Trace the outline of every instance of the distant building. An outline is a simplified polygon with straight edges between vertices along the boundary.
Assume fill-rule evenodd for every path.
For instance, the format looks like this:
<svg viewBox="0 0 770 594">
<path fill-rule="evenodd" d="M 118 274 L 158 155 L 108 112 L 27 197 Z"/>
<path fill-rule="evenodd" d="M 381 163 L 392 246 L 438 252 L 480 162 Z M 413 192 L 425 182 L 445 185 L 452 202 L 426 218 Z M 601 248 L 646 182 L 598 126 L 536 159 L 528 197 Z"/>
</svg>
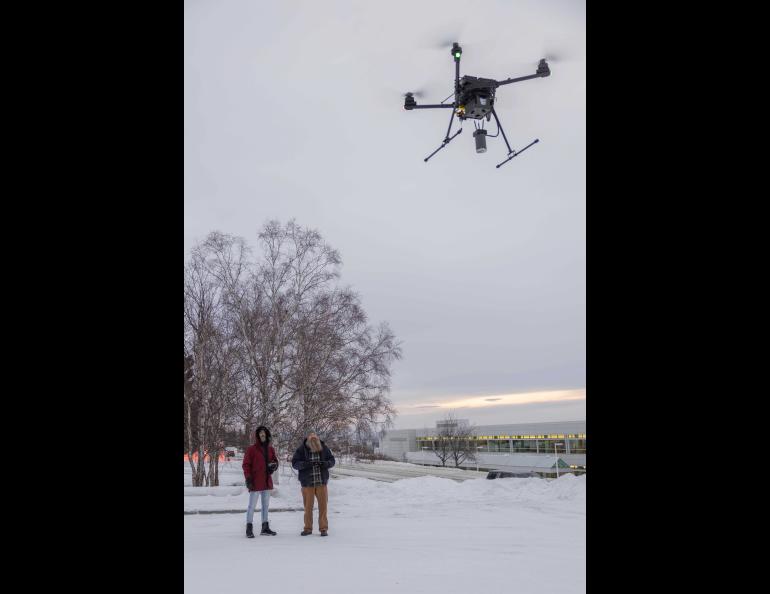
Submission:
<svg viewBox="0 0 770 594">
<path fill-rule="evenodd" d="M 402 460 L 408 453 L 417 451 L 416 430 L 389 430 L 380 441 L 380 447 L 375 450 L 397 460 Z"/>
<path fill-rule="evenodd" d="M 462 467 L 516 472 L 545 465 L 552 468 L 557 463 L 560 469 L 586 470 L 586 421 L 555 422 L 477 426 L 473 432 L 472 443 L 476 448 L 478 461 L 464 463 Z M 378 452 L 395 459 L 424 464 L 440 464 L 434 452 L 437 441 L 446 422 L 438 421 L 434 429 L 388 430 L 381 440 Z"/>
</svg>

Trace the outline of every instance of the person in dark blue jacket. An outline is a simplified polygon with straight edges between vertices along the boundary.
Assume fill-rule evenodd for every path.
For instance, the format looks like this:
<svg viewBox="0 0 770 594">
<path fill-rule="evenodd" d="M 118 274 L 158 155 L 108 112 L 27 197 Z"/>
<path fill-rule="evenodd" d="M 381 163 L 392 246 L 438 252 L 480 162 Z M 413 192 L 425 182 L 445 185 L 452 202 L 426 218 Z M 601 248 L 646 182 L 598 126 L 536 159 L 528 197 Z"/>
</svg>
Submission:
<svg viewBox="0 0 770 594">
<path fill-rule="evenodd" d="M 328 536 L 328 519 L 327 514 L 329 469 L 335 465 L 336 461 L 330 449 L 319 438 L 315 432 L 311 431 L 303 442 L 297 449 L 292 459 L 292 465 L 299 473 L 299 478 L 302 488 L 302 493 L 304 508 L 304 526 L 301 536 L 312 534 L 314 499 L 318 499 L 319 513 L 319 525 L 321 536 Z"/>
</svg>

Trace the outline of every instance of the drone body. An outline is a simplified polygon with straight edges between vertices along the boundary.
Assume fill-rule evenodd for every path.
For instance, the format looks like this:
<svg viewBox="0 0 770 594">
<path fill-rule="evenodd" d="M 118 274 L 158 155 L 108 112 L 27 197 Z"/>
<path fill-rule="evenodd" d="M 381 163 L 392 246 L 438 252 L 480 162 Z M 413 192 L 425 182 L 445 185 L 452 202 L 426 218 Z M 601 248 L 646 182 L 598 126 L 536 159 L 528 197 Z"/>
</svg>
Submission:
<svg viewBox="0 0 770 594">
<path fill-rule="evenodd" d="M 508 149 L 508 158 L 496 166 L 498 168 L 540 140 L 536 139 L 518 152 L 511 149 L 494 108 L 496 91 L 500 86 L 535 78 L 550 76 L 550 69 L 545 59 L 541 59 L 535 74 L 516 78 L 510 78 L 502 81 L 465 75 L 460 78 L 459 67 L 462 49 L 456 41 L 451 48 L 455 63 L 455 79 L 454 102 L 450 104 L 418 105 L 412 92 L 406 93 L 404 104 L 405 110 L 421 109 L 452 108 L 452 112 L 446 136 L 441 146 L 424 160 L 426 162 L 461 132 L 461 127 L 453 136 L 449 136 L 455 116 L 462 122 L 467 119 L 478 120 L 480 124 L 474 122 L 475 130 L 473 135 L 475 140 L 477 153 L 486 152 L 486 144 L 487 132 L 484 128 L 483 120 L 489 121 L 494 116 L 499 132 L 491 137 L 502 134 Z"/>
<path fill-rule="evenodd" d="M 461 112 L 461 119 L 481 119 L 486 117 L 489 120 L 494 103 L 496 87 L 496 83 L 493 79 L 479 78 L 466 75 L 460 79 L 459 87 L 458 108 Z"/>
</svg>

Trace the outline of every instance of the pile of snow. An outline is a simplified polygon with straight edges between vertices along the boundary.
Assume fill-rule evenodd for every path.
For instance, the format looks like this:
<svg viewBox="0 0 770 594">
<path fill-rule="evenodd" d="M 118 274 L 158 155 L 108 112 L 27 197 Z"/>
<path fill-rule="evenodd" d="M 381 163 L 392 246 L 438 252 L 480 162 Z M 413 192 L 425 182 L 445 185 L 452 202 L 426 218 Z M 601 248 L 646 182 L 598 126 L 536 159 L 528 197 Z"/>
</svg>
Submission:
<svg viewBox="0 0 770 594">
<path fill-rule="evenodd" d="M 527 478 L 483 479 L 461 482 L 433 476 L 406 478 L 393 482 L 382 482 L 354 476 L 331 478 L 329 486 L 329 496 L 336 508 L 364 514 L 371 500 L 376 500 L 381 509 L 399 508 L 406 502 L 412 507 L 428 510 L 450 499 L 454 502 L 469 505 L 512 505 L 516 504 L 581 508 L 585 506 L 586 488 L 586 475 L 576 476 L 570 473 L 555 479 Z M 248 504 L 248 492 L 244 485 L 243 473 L 240 467 L 220 468 L 220 487 L 193 487 L 189 467 L 185 468 L 184 505 L 185 512 L 225 510 L 245 510 Z M 275 487 L 271 493 L 271 507 L 288 508 L 302 507 L 301 488 L 295 472 L 285 463 L 274 477 Z M 418 468 L 413 465 L 403 465 Z"/>
<path fill-rule="evenodd" d="M 584 513 L 587 476 L 568 473 L 557 479 L 527 478 L 513 478 L 469 480 L 463 482 L 432 476 L 406 478 L 393 482 L 382 482 L 359 477 L 333 477 L 329 483 L 329 500 L 336 512 L 356 517 L 369 513 L 374 501 L 379 513 L 393 513 L 406 505 L 423 513 L 445 508 L 448 500 L 453 504 L 476 508 L 490 508 L 523 507 L 544 510 L 554 509 Z M 192 487 L 188 468 L 185 474 L 184 509 L 186 513 L 225 511 L 234 512 L 246 510 L 249 498 L 240 468 L 232 468 L 225 472 L 220 471 L 221 487 Z M 271 492 L 270 509 L 302 509 L 301 487 L 295 473 L 289 465 L 283 465 L 274 477 L 275 487 Z"/>
</svg>

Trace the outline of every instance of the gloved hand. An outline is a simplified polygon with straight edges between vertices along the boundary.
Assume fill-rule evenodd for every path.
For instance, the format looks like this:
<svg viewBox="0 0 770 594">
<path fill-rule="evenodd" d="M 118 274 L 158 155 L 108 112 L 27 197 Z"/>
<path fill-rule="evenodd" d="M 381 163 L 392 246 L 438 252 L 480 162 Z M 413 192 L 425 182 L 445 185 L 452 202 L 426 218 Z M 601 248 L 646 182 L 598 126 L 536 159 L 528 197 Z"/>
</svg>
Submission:
<svg viewBox="0 0 770 594">
<path fill-rule="evenodd" d="M 278 465 L 278 463 L 276 462 L 272 462 L 268 464 L 268 471 L 271 475 L 277 469 Z"/>
<path fill-rule="evenodd" d="M 253 479 L 252 477 L 248 477 L 247 479 L 246 477 L 246 485 L 249 491 L 254 490 L 252 489 L 253 485 Z"/>
</svg>

